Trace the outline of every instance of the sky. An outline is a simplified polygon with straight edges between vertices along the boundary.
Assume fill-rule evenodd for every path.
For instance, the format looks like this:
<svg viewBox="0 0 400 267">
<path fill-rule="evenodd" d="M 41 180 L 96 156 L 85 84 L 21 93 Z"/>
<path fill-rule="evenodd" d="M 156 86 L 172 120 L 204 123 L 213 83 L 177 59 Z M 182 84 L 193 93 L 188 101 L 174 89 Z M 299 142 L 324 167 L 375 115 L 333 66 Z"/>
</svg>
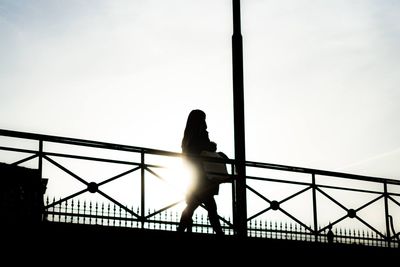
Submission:
<svg viewBox="0 0 400 267">
<path fill-rule="evenodd" d="M 210 138 L 230 157 L 234 157 L 233 107 L 231 45 L 232 27 L 232 8 L 230 0 L 35 0 L 0 0 L 0 128 L 10 130 L 71 137 L 180 152 L 180 145 L 187 116 L 192 109 L 203 109 L 206 113 Z M 396 0 L 247 0 L 242 2 L 242 33 L 243 37 L 246 155 L 247 160 L 288 165 L 396 179 L 400 179 L 400 125 L 398 121 L 400 93 L 400 25 L 398 21 L 400 2 Z"/>
<path fill-rule="evenodd" d="M 232 19 L 231 1 L 161 0 L 139 1 L 82 0 L 34 1 L 22 0 L 14 1 L 0 0 L 0 62 L 0 124 L 3 129 L 58 135 L 176 151 L 180 151 L 180 145 L 186 118 L 191 109 L 200 108 L 206 112 L 210 138 L 216 141 L 219 149 L 234 157 L 231 52 Z M 271 1 L 249 0 L 242 3 L 242 31 L 244 46 L 244 75 L 246 154 L 247 160 L 331 170 L 398 179 L 400 175 L 400 127 L 396 120 L 400 107 L 397 102 L 400 94 L 399 55 L 400 30 L 397 21 L 400 3 L 393 0 L 346 0 L 324 1 L 298 0 Z"/>
</svg>

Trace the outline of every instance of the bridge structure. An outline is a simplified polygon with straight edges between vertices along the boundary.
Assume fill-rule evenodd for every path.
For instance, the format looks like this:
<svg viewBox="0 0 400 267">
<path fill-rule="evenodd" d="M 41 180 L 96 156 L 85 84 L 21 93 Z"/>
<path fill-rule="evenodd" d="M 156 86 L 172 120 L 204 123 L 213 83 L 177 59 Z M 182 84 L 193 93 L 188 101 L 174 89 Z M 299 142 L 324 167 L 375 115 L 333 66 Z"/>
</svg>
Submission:
<svg viewBox="0 0 400 267">
<path fill-rule="evenodd" d="M 189 175 L 184 170 L 180 153 L 140 147 L 72 138 L 6 130 L 0 130 L 0 151 L 2 179 L 10 185 L 18 183 L 8 191 L 5 185 L 2 191 L 2 224 L 18 225 L 37 222 L 45 229 L 74 229 L 78 226 L 94 229 L 122 229 L 145 233 L 150 237 L 152 232 L 176 234 L 180 213 L 184 207 L 184 190 L 178 191 L 179 187 Z M 394 249 L 399 248 L 400 202 L 400 180 L 265 163 L 246 161 L 246 237 L 238 232 L 233 218 L 238 199 L 235 195 L 236 163 L 233 159 L 222 159 L 207 158 L 211 161 L 221 161 L 228 166 L 230 181 L 220 185 L 220 194 L 216 196 L 220 218 L 227 239 L 241 238 L 299 244 L 336 245 L 355 245 L 364 247 Z M 200 208 L 196 211 L 191 235 L 215 238 L 204 209 Z M 37 205 L 22 205 L 18 202 L 9 200 L 16 194 L 27 201 L 37 201 Z M 28 197 L 27 193 L 33 186 L 21 189 L 25 184 L 34 185 L 40 197 Z M 32 216 L 21 218 L 21 207 Z M 13 168 L 32 171 L 27 176 Z M 25 182 L 34 179 L 39 182 Z M 10 190 L 19 191 L 13 194 Z"/>
</svg>

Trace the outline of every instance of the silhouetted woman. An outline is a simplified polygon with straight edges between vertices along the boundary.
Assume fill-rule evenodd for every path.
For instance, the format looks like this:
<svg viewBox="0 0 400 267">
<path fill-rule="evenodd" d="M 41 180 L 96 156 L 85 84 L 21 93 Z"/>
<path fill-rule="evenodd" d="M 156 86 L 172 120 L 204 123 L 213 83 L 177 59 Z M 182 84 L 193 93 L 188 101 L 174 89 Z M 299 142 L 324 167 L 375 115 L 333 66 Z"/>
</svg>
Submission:
<svg viewBox="0 0 400 267">
<path fill-rule="evenodd" d="M 210 223 L 217 235 L 224 235 L 220 224 L 217 212 L 217 206 L 213 195 L 218 195 L 219 188 L 219 184 L 211 181 L 207 178 L 203 169 L 202 162 L 199 156 L 202 151 L 210 151 L 215 152 L 217 148 L 214 142 L 210 141 L 207 130 L 206 118 L 206 114 L 201 110 L 196 109 L 191 111 L 188 117 L 181 146 L 182 152 L 187 160 L 194 167 L 195 173 L 192 185 L 186 195 L 186 206 L 181 215 L 180 222 L 177 231 L 179 232 L 183 232 L 187 229 L 191 232 L 192 221 L 192 217 L 195 210 L 203 203 L 208 212 L 208 216 Z"/>
</svg>

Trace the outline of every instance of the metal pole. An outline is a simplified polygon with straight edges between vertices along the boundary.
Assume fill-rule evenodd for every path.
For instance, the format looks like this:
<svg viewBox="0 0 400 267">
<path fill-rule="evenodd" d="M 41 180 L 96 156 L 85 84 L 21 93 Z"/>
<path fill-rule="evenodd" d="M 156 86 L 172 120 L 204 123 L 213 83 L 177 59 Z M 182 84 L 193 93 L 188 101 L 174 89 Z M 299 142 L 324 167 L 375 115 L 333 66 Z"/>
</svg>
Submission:
<svg viewBox="0 0 400 267">
<path fill-rule="evenodd" d="M 243 48 L 241 30 L 240 5 L 240 0 L 233 0 L 233 25 L 232 48 L 233 85 L 234 122 L 235 155 L 237 178 L 234 182 L 235 186 L 234 220 L 235 229 L 238 236 L 243 237 L 247 237 L 247 215 L 246 192 L 246 171 L 245 164 L 246 160 L 245 153 L 245 133 L 244 110 L 244 95 L 243 90 L 244 86 L 243 77 Z"/>
</svg>

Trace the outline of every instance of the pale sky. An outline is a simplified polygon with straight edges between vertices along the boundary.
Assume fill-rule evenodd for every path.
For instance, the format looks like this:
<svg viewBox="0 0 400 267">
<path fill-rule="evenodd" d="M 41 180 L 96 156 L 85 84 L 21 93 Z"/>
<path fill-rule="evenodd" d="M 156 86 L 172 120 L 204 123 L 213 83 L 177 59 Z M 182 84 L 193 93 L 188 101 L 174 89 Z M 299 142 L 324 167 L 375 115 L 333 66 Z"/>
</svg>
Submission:
<svg viewBox="0 0 400 267">
<path fill-rule="evenodd" d="M 234 152 L 231 49 L 232 13 L 231 0 L 0 0 L 0 128 L 4 129 L 87 139 L 180 152 L 180 144 L 188 113 L 195 108 L 203 109 L 207 114 L 210 138 L 219 144 L 217 148 L 233 158 Z M 248 160 L 400 179 L 400 125 L 397 118 L 400 113 L 400 25 L 398 21 L 400 2 L 395 0 L 246 0 L 242 4 L 242 29 L 244 48 L 244 82 L 246 137 L 246 156 Z"/>
</svg>

